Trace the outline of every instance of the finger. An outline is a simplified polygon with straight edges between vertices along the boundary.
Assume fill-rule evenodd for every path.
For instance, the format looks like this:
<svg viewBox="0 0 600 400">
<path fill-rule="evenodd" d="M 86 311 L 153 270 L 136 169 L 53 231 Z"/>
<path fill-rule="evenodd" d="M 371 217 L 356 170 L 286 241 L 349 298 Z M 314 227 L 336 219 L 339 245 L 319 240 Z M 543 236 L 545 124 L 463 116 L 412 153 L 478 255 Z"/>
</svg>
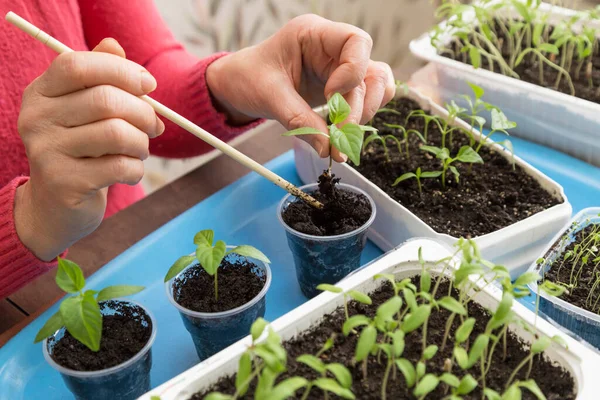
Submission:
<svg viewBox="0 0 600 400">
<path fill-rule="evenodd" d="M 112 85 L 137 96 L 149 93 L 155 89 L 157 84 L 153 76 L 143 67 L 131 61 L 125 59 L 117 55 L 100 52 L 72 52 L 59 55 L 37 82 L 36 90 L 41 94 L 47 97 L 56 97 L 75 92 L 87 88 L 102 85 Z M 105 43 L 102 47 L 109 47 Z"/>
<path fill-rule="evenodd" d="M 137 184 L 142 178 L 144 174 L 144 170 L 143 161 L 137 158 L 120 155 L 107 155 L 97 158 L 77 159 L 74 167 L 76 168 L 78 177 L 86 184 L 82 187 L 88 187 L 90 191 L 97 190 L 119 183 L 131 185 Z"/>
<path fill-rule="evenodd" d="M 96 52 L 100 52 L 112 54 L 122 58 L 126 58 L 126 54 L 125 51 L 118 42 L 118 41 L 112 38 L 105 38 L 91 51 Z"/>
<path fill-rule="evenodd" d="M 366 123 L 372 119 L 378 109 L 382 107 L 390 101 L 395 96 L 395 86 L 393 74 L 391 68 L 386 63 L 370 61 L 365 79 L 366 91 L 362 113 L 360 120 L 362 124 Z"/>
<path fill-rule="evenodd" d="M 152 107 L 144 101 L 139 98 L 113 86 L 104 85 L 94 87 L 63 96 L 55 101 L 60 102 L 59 106 L 53 105 L 54 109 L 61 110 L 52 117 L 57 123 L 66 127 L 80 126 L 106 119 L 115 118 L 123 119 L 147 134 L 152 138 L 164 132 L 164 124 L 156 115 Z"/>
<path fill-rule="evenodd" d="M 95 158 L 107 155 L 122 155 L 139 159 L 144 161 L 149 155 L 149 139 L 148 135 L 124 120 L 116 118 L 112 118 L 85 125 L 67 129 L 65 133 L 61 135 L 60 140 L 66 154 L 75 158 L 91 157 Z"/>
</svg>

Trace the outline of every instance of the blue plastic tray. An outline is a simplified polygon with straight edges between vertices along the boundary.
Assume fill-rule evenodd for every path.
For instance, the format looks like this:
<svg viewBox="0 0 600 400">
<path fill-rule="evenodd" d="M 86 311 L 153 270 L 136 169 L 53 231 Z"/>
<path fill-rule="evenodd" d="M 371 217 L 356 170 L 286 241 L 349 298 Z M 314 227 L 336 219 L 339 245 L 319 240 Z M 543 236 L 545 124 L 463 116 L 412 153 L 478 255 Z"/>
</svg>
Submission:
<svg viewBox="0 0 600 400">
<path fill-rule="evenodd" d="M 200 203 L 145 238 L 102 268 L 87 281 L 90 288 L 116 284 L 140 284 L 146 286 L 146 290 L 132 298 L 147 306 L 155 316 L 158 324 L 158 334 L 153 350 L 154 361 L 152 373 L 152 385 L 157 386 L 195 364 L 197 360 L 192 342 L 177 312 L 168 302 L 164 291 L 163 276 L 167 269 L 178 256 L 193 251 L 192 236 L 200 229 L 213 228 L 217 236 L 232 244 L 251 244 L 263 250 L 272 260 L 273 282 L 267 297 L 267 319 L 273 320 L 306 301 L 298 287 L 283 228 L 278 223 L 275 211 L 278 203 L 285 193 L 257 175 L 252 173 Z M 32 344 L 34 336 L 49 316 L 57 310 L 56 304 L 0 349 L 0 399 L 72 399 L 59 375 L 46 364 L 42 356 L 41 345 Z M 555 151 L 512 137 L 517 154 L 563 185 L 575 211 L 594 205 L 594 200 L 600 198 L 600 169 Z M 292 152 L 287 152 L 266 166 L 296 185 L 301 183 L 295 171 Z M 369 242 L 363 254 L 363 264 L 381 255 L 381 251 Z"/>
</svg>

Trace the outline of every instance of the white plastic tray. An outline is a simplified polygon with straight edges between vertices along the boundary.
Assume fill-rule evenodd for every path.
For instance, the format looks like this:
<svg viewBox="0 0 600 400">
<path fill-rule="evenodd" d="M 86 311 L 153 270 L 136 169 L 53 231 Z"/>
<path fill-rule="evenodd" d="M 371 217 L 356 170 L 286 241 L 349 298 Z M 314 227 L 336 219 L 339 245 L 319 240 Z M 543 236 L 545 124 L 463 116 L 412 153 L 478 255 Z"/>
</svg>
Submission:
<svg viewBox="0 0 600 400">
<path fill-rule="evenodd" d="M 353 289 L 369 293 L 380 285 L 382 281 L 373 281 L 372 276 L 381 273 L 393 273 L 399 278 L 411 276 L 419 272 L 421 267 L 417 261 L 418 248 L 423 248 L 423 258 L 431 265 L 436 261 L 452 254 L 450 249 L 443 243 L 428 239 L 416 239 L 407 243 L 400 248 L 387 254 L 368 267 L 358 271 L 338 284 L 345 291 Z M 194 393 L 208 388 L 222 377 L 236 373 L 238 359 L 251 342 L 251 337 L 242 340 L 145 395 L 139 399 L 150 400 L 152 395 L 160 396 L 161 400 L 186 400 Z M 590 351 L 570 337 L 565 337 L 569 350 L 554 344 L 545 352 L 549 358 L 568 369 L 574 377 L 579 400 L 590 400 L 597 399 L 597 395 L 600 391 L 600 382 L 595 375 L 600 367 L 600 355 Z M 324 315 L 331 312 L 343 304 L 343 294 L 323 293 L 273 322 L 270 326 L 281 335 L 283 340 L 288 340 L 319 322 Z M 477 296 L 476 301 L 486 307 L 493 309 L 501 297 L 501 292 L 497 287 L 488 286 Z M 530 325 L 534 323 L 535 315 L 519 303 L 515 303 L 513 310 L 517 316 Z M 537 324 L 539 334 L 550 336 L 560 334 L 560 330 L 538 317 Z M 513 330 L 527 342 L 532 336 L 519 326 L 512 326 Z"/>
<path fill-rule="evenodd" d="M 433 88 L 442 100 L 446 102 L 452 99 L 461 102 L 458 95 L 471 93 L 467 81 L 482 87 L 486 91 L 485 100 L 503 109 L 509 119 L 517 123 L 517 128 L 511 131 L 516 135 L 556 149 L 600 167 L 600 105 L 592 102 L 483 69 L 475 69 L 470 65 L 438 55 L 436 48 L 430 44 L 430 33 L 426 33 L 410 43 L 410 50 L 414 55 L 435 65 L 437 77 L 437 87 Z M 575 11 L 542 3 L 539 9 L 551 12 L 550 23 L 572 16 Z M 440 39 L 447 44 L 451 38 L 449 34 Z M 473 14 L 465 13 L 465 18 L 474 18 Z M 439 26 L 446 26 L 444 21 Z"/>
<path fill-rule="evenodd" d="M 494 232 L 474 238 L 479 246 L 484 258 L 507 267 L 514 278 L 525 271 L 549 240 L 571 218 L 572 208 L 560 185 L 518 157 L 514 161 L 539 182 L 541 186 L 556 197 L 562 199 L 562 203 Z M 456 242 L 458 238 L 436 232 L 418 217 L 354 169 L 346 164 L 334 164 L 333 170 L 337 177 L 341 177 L 344 183 L 356 186 L 367 192 L 375 201 L 377 208 L 377 216 L 369 231 L 369 238 L 386 252 L 413 237 L 430 237 L 450 245 Z M 328 159 L 322 159 L 304 142 L 296 139 L 294 144 L 296 168 L 301 179 L 305 183 L 316 182 L 317 178 L 328 165 Z M 417 101 L 423 109 L 447 119 L 447 111 L 413 89 L 409 89 L 408 96 Z M 510 152 L 498 145 L 493 145 L 500 154 L 510 160 Z M 456 119 L 454 124 L 470 130 L 470 126 L 463 121 Z M 479 138 L 478 132 L 474 130 L 474 135 Z"/>
</svg>

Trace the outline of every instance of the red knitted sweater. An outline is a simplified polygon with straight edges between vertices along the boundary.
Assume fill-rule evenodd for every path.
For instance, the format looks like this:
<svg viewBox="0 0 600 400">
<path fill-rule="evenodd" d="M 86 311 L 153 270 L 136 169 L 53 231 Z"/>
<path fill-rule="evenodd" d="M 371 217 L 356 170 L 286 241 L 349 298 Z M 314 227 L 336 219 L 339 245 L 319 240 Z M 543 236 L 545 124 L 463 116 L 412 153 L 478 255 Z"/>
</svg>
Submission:
<svg viewBox="0 0 600 400">
<path fill-rule="evenodd" d="M 187 53 L 175 39 L 158 14 L 152 0 L 56 0 L 52 1 L 30 0 L 0 0 L 0 12 L 3 16 L 9 11 L 15 12 L 75 50 L 89 50 L 106 37 L 116 38 L 125 50 L 128 58 L 146 67 L 156 78 L 159 87 L 151 96 L 226 141 L 249 127 L 231 127 L 226 124 L 224 115 L 217 112 L 212 105 L 205 79 L 205 72 L 208 65 L 223 53 L 200 60 Z M 0 299 L 7 296 L 37 276 L 52 268 L 56 264 L 42 262 L 23 245 L 16 234 L 14 220 L 14 195 L 17 187 L 28 180 L 29 168 L 24 148 L 17 130 L 17 123 L 23 90 L 34 79 L 46 70 L 57 54 L 7 23 L 0 21 L 0 182 Z M 187 157 L 201 154 L 211 149 L 208 145 L 164 119 L 166 132 L 150 143 L 151 154 L 164 157 Z M 140 186 L 115 185 L 109 189 L 106 218 L 144 196 Z"/>
</svg>

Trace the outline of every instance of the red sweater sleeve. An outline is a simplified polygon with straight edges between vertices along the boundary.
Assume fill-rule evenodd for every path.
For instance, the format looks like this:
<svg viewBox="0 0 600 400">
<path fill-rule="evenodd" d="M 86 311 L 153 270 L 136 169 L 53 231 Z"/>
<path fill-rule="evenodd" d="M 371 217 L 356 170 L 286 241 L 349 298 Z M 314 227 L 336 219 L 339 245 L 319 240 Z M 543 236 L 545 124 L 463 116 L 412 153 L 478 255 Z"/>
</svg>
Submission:
<svg viewBox="0 0 600 400">
<path fill-rule="evenodd" d="M 16 232 L 14 220 L 14 200 L 17 187 L 28 181 L 28 177 L 19 177 L 14 179 L 0 189 L 0 299 L 7 297 L 12 293 L 17 290 L 36 277 L 56 266 L 56 262 L 44 262 L 38 258 L 22 244 Z"/>
<path fill-rule="evenodd" d="M 112 37 L 119 41 L 126 52 L 127 58 L 144 66 L 157 78 L 158 86 L 152 97 L 205 129 L 221 139 L 227 141 L 260 122 L 260 120 L 247 125 L 234 127 L 227 124 L 225 115 L 219 112 L 214 108 L 205 78 L 206 69 L 212 61 L 226 54 L 222 53 L 201 60 L 186 52 L 182 45 L 176 41 L 156 9 L 153 0 L 79 0 L 81 16 L 86 40 L 89 48 L 94 48 L 103 38 Z M 165 157 L 187 157 L 201 154 L 213 149 L 209 145 L 170 122 L 163 119 L 166 125 L 166 130 L 164 134 L 150 143 L 150 149 L 153 154 Z"/>
</svg>

